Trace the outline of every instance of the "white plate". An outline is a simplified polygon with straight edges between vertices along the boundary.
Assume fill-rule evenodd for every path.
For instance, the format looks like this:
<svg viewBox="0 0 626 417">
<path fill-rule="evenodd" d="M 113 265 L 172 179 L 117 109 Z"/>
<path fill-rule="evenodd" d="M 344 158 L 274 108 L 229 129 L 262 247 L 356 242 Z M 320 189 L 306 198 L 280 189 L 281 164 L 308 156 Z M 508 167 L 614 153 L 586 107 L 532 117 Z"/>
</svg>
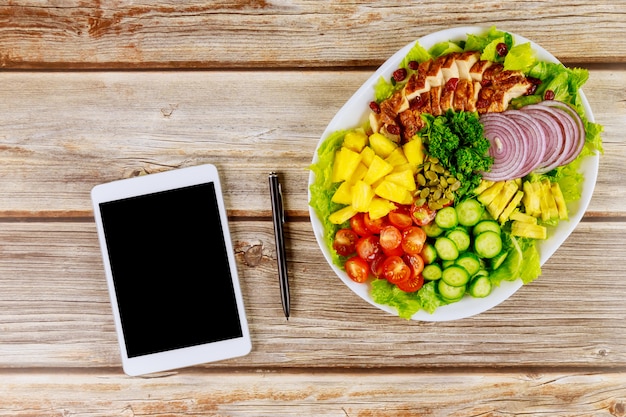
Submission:
<svg viewBox="0 0 626 417">
<path fill-rule="evenodd" d="M 388 80 L 416 42 L 411 42 L 392 56 L 362 85 L 333 118 L 322 135 L 318 147 L 333 132 L 362 126 L 366 121 L 370 112 L 369 104 L 373 99 L 374 86 L 381 76 Z M 577 226 L 588 206 L 596 183 L 599 161 L 598 153 L 594 156 L 584 158 L 580 168 L 584 178 L 581 198 L 576 202 L 568 205 L 570 213 L 569 221 L 561 221 L 557 227 L 550 229 L 548 239 L 537 243 L 542 266 L 560 246 Z M 486 298 L 474 298 L 466 295 L 461 301 L 440 307 L 432 314 L 421 310 L 412 317 L 413 320 L 428 321 L 448 321 L 469 317 L 491 309 L 512 296 L 522 285 L 521 279 L 513 281 L 504 281 Z M 352 291 L 371 304 L 396 316 L 398 312 L 392 307 L 375 303 L 370 296 L 370 285 L 353 282 L 342 269 L 333 263 L 329 249 L 324 241 L 323 226 L 314 210 L 310 207 L 310 216 L 317 241 L 328 263 L 339 277 Z M 484 27 L 459 27 L 433 33 L 417 40 L 426 50 L 439 42 L 465 40 L 468 34 L 482 34 L 489 30 Z M 538 60 L 557 63 L 559 62 L 555 57 L 543 48 L 528 39 L 511 33 L 516 44 L 530 42 Z M 589 121 L 594 121 L 591 109 L 585 96 L 581 90 L 580 95 Z M 309 188 L 315 179 L 315 174 L 311 171 L 309 179 Z M 317 147 L 312 162 L 317 163 Z"/>
</svg>

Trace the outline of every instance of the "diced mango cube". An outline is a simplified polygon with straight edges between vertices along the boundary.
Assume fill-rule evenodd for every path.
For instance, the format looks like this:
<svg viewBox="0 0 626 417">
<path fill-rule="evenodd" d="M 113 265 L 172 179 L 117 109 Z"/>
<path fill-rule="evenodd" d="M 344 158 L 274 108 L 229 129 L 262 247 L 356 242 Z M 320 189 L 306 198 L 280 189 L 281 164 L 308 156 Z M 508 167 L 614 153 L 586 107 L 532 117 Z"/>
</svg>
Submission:
<svg viewBox="0 0 626 417">
<path fill-rule="evenodd" d="M 375 155 L 368 169 L 368 171 L 363 179 L 364 182 L 371 185 L 388 174 L 393 170 L 393 166 L 387 162 L 383 160 L 379 155 Z"/>
<path fill-rule="evenodd" d="M 359 212 L 365 212 L 369 211 L 370 203 L 374 196 L 374 192 L 369 184 L 362 181 L 357 181 L 352 187 L 352 199 L 351 204 L 354 209 Z"/>
</svg>

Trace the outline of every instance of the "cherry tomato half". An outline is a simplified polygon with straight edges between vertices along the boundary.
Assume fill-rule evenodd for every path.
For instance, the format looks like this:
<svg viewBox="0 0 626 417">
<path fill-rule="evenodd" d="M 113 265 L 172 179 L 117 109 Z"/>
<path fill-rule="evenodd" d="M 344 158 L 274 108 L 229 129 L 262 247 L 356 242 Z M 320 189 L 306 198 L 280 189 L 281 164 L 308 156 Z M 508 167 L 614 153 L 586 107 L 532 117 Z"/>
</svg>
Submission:
<svg viewBox="0 0 626 417">
<path fill-rule="evenodd" d="M 367 261 L 371 262 L 378 256 L 382 254 L 382 249 L 380 245 L 378 236 L 371 235 L 359 239 L 356 244 L 356 251 L 359 257 Z"/>
<path fill-rule="evenodd" d="M 436 215 L 436 211 L 429 208 L 427 204 L 421 206 L 411 205 L 410 213 L 414 223 L 419 226 L 423 226 L 428 224 L 433 221 Z"/>
<path fill-rule="evenodd" d="M 383 227 L 380 232 L 379 238 L 380 240 L 380 244 L 384 250 L 393 250 L 401 246 L 402 240 L 402 234 L 398 228 L 392 225 L 388 225 Z"/>
<path fill-rule="evenodd" d="M 359 238 L 356 232 L 350 229 L 341 229 L 336 232 L 335 237 L 333 243 L 333 247 L 337 253 L 341 256 L 347 256 L 355 253 L 356 249 L 356 244 Z"/>
<path fill-rule="evenodd" d="M 383 271 L 383 276 L 391 283 L 395 284 L 402 281 L 409 279 L 411 275 L 411 269 L 403 260 L 400 256 L 389 256 L 384 262 L 382 267 Z"/>
<path fill-rule="evenodd" d="M 355 256 L 350 258 L 346 261 L 344 265 L 346 273 L 352 280 L 356 282 L 361 283 L 365 282 L 369 276 L 370 268 L 369 264 L 363 259 L 358 256 Z"/>
<path fill-rule="evenodd" d="M 368 213 L 364 213 L 364 222 L 368 230 L 369 230 L 374 234 L 379 234 L 382 228 L 386 225 L 388 221 L 386 216 L 376 219 L 371 219 Z"/>
<path fill-rule="evenodd" d="M 351 229 L 355 231 L 358 235 L 362 237 L 371 235 L 372 233 L 367 227 L 364 220 L 364 213 L 356 213 L 350 220 L 350 225 Z"/>
<path fill-rule="evenodd" d="M 401 230 L 405 229 L 413 224 L 413 222 L 408 206 L 399 206 L 398 208 L 392 211 L 388 215 L 388 219 L 391 224 Z"/>
<path fill-rule="evenodd" d="M 424 279 L 421 273 L 416 275 L 413 275 L 408 279 L 400 282 L 396 284 L 399 289 L 405 292 L 409 292 L 409 293 L 418 291 L 422 287 L 424 283 Z"/>
<path fill-rule="evenodd" d="M 379 254 L 374 260 L 370 262 L 370 270 L 373 276 L 380 279 L 385 279 L 383 275 L 383 269 L 382 267 L 384 262 L 386 258 L 386 254 Z"/>
<path fill-rule="evenodd" d="M 420 255 L 404 254 L 402 258 L 405 262 L 411 269 L 411 276 L 421 275 L 424 268 L 425 263 L 423 259 Z"/>
<path fill-rule="evenodd" d="M 402 233 L 402 239 L 401 246 L 405 253 L 415 255 L 421 253 L 427 238 L 426 234 L 421 227 L 413 226 L 405 229 Z"/>
</svg>

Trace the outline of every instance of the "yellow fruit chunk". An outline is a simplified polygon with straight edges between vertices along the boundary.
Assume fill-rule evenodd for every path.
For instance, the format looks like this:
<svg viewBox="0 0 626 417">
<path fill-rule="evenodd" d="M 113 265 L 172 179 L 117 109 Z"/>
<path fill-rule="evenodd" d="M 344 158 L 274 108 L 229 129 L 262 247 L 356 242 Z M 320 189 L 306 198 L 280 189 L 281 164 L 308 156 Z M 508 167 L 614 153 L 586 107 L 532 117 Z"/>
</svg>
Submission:
<svg viewBox="0 0 626 417">
<path fill-rule="evenodd" d="M 375 155 L 368 169 L 368 171 L 363 179 L 364 182 L 371 185 L 388 174 L 393 170 L 393 166 L 387 162 L 383 160 L 379 155 Z"/>
<path fill-rule="evenodd" d="M 494 219 L 498 219 L 506 207 L 514 196 L 518 189 L 518 188 L 514 181 L 505 181 L 499 193 L 495 197 L 487 206 L 488 211 Z"/>
<path fill-rule="evenodd" d="M 362 160 L 363 163 L 368 167 L 370 166 L 376 154 L 373 149 L 368 146 L 365 146 L 361 152 Z"/>
<path fill-rule="evenodd" d="M 356 183 L 358 180 L 362 180 L 365 176 L 368 170 L 368 168 L 365 164 L 361 162 L 357 167 L 354 172 L 351 178 L 346 181 L 352 184 Z"/>
<path fill-rule="evenodd" d="M 381 197 L 391 201 L 399 204 L 406 205 L 413 203 L 413 198 L 410 192 L 406 189 L 401 186 L 390 181 L 384 180 L 375 188 L 375 194 Z"/>
<path fill-rule="evenodd" d="M 521 212 L 518 210 L 516 210 L 508 217 L 512 220 L 528 223 L 535 224 L 537 224 L 537 218 Z"/>
<path fill-rule="evenodd" d="M 332 182 L 338 182 L 347 180 L 351 177 L 361 161 L 362 158 L 360 153 L 357 153 L 343 146 L 335 155 L 335 156 L 331 178 Z"/>
<path fill-rule="evenodd" d="M 355 131 L 350 131 L 345 134 L 344 139 L 343 146 L 355 152 L 360 153 L 368 143 L 368 138 L 366 134 L 362 131 L 358 130 L 353 130 Z"/>
<path fill-rule="evenodd" d="M 524 194 L 522 191 L 518 190 L 507 206 L 500 215 L 499 220 L 501 223 L 505 223 L 510 217 L 513 212 L 519 205 L 522 199 Z"/>
<path fill-rule="evenodd" d="M 341 204 L 347 205 L 352 204 L 352 184 L 346 182 L 342 182 L 333 195 L 331 201 L 336 203 Z"/>
<path fill-rule="evenodd" d="M 409 191 L 414 191 L 416 188 L 415 178 L 411 170 L 405 170 L 400 172 L 393 172 L 389 174 L 385 177 L 385 180 L 390 181 L 401 186 Z"/>
<path fill-rule="evenodd" d="M 500 181 L 494 183 L 479 195 L 478 199 L 484 206 L 488 206 L 496 197 L 502 189 L 504 187 L 505 181 Z"/>
<path fill-rule="evenodd" d="M 403 145 L 403 150 L 408 162 L 415 165 L 419 165 L 423 163 L 424 159 L 424 153 L 422 139 L 418 136 L 416 136 L 408 142 Z"/>
<path fill-rule="evenodd" d="M 398 146 L 396 143 L 382 134 L 378 133 L 374 133 L 369 136 L 369 145 L 374 151 L 377 155 L 384 159 L 388 157 Z"/>
<path fill-rule="evenodd" d="M 494 183 L 493 181 L 483 179 L 479 185 L 473 190 L 474 195 L 479 195 L 484 192 L 487 188 L 491 187 Z"/>
<path fill-rule="evenodd" d="M 406 163 L 406 164 L 395 166 L 393 167 L 393 171 L 391 172 L 401 172 L 407 170 L 411 171 L 412 175 L 416 175 L 418 171 L 418 165 L 415 165 L 410 163 Z"/>
<path fill-rule="evenodd" d="M 359 212 L 365 212 L 369 211 L 369 207 L 372 200 L 374 196 L 374 192 L 369 184 L 362 181 L 357 181 L 352 187 L 352 199 L 351 204 L 354 209 Z"/>
<path fill-rule="evenodd" d="M 521 237 L 525 237 L 535 239 L 547 239 L 547 228 L 543 226 L 519 221 L 513 221 L 511 225 L 511 235 Z"/>
<path fill-rule="evenodd" d="M 541 206 L 540 187 L 539 183 L 525 182 L 524 181 L 523 186 L 524 196 L 522 202 L 524 205 L 526 214 L 536 217 L 541 216 Z"/>
<path fill-rule="evenodd" d="M 329 221 L 334 224 L 341 224 L 347 221 L 358 212 L 351 206 L 347 206 L 343 208 L 336 211 L 329 216 Z"/>
<path fill-rule="evenodd" d="M 370 203 L 369 211 L 369 215 L 370 219 L 377 219 L 383 217 L 396 208 L 396 205 L 389 201 L 383 198 L 378 197 L 374 197 Z"/>
<path fill-rule="evenodd" d="M 555 201 L 559 215 L 560 220 L 568 220 L 568 212 L 563 194 L 558 183 L 552 183 L 551 188 L 552 195 L 554 196 Z"/>
<path fill-rule="evenodd" d="M 543 221 L 547 221 L 559 218 L 558 217 L 558 210 L 553 196 L 551 190 L 551 184 L 549 180 L 544 180 L 539 183 L 540 194 L 541 192 L 540 198 L 541 216 Z"/>
<path fill-rule="evenodd" d="M 403 165 L 408 163 L 408 161 L 404 154 L 404 151 L 399 147 L 398 147 L 393 151 L 391 153 L 385 160 L 386 161 L 392 165 L 395 166 Z"/>
</svg>

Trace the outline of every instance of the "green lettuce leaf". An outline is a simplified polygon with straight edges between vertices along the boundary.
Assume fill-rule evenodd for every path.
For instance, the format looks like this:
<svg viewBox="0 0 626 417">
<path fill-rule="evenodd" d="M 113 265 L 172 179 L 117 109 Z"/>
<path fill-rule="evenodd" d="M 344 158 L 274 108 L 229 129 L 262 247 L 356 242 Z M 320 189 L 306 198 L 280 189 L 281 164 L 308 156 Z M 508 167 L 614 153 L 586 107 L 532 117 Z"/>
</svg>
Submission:
<svg viewBox="0 0 626 417">
<path fill-rule="evenodd" d="M 315 174 L 315 180 L 310 186 L 310 205 L 314 210 L 322 223 L 325 231 L 324 239 L 328 247 L 331 248 L 336 231 L 341 227 L 328 221 L 329 215 L 343 206 L 330 201 L 339 184 L 333 184 L 331 180 L 332 170 L 335 152 L 341 147 L 346 131 L 338 131 L 331 134 L 320 146 L 318 150 L 318 161 L 309 167 L 311 171 Z M 335 251 L 330 251 L 333 256 L 333 262 L 337 265 L 343 266 L 342 259 L 337 255 Z"/>
<path fill-rule="evenodd" d="M 458 44 L 450 41 L 444 41 L 446 42 L 441 42 L 434 45 L 429 51 L 430 55 L 435 58 L 449 54 L 455 52 L 461 52 L 464 50 Z"/>
<path fill-rule="evenodd" d="M 526 43 L 513 46 L 509 51 L 504 60 L 504 68 L 507 70 L 521 71 L 525 73 L 533 66 L 536 61 L 535 55 L 530 43 Z"/>
<path fill-rule="evenodd" d="M 384 305 L 388 305 L 396 309 L 400 317 L 408 320 L 417 312 L 421 309 L 421 303 L 416 293 L 407 293 L 401 290 L 396 286 L 383 279 L 375 279 L 371 284 L 371 295 L 374 302 Z"/>
</svg>

